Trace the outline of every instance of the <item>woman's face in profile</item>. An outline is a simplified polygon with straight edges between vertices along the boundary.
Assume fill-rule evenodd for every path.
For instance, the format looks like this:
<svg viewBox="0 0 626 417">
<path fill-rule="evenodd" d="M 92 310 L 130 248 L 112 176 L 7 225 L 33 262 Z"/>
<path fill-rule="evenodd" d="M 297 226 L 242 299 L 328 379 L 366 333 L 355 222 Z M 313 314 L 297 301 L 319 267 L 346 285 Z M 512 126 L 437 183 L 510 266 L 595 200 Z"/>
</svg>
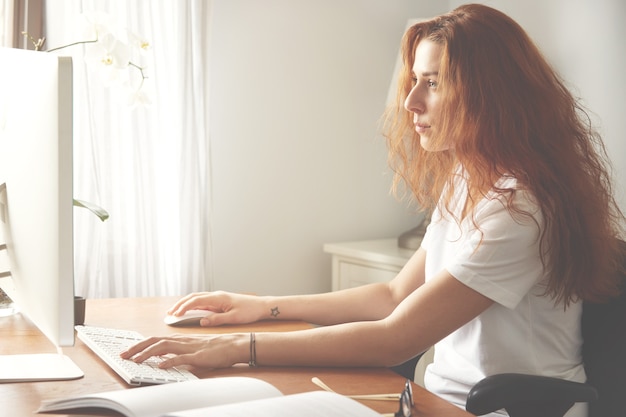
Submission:
<svg viewBox="0 0 626 417">
<path fill-rule="evenodd" d="M 426 151 L 441 151 L 450 149 L 450 145 L 443 146 L 435 144 L 432 139 L 435 133 L 439 133 L 437 124 L 440 110 L 440 95 L 438 91 L 438 84 L 439 70 L 443 48 L 441 44 L 428 40 L 423 40 L 418 43 L 415 52 L 415 58 L 412 69 L 412 88 L 405 101 L 405 109 L 412 113 L 415 131 L 420 135 L 420 144 Z"/>
</svg>

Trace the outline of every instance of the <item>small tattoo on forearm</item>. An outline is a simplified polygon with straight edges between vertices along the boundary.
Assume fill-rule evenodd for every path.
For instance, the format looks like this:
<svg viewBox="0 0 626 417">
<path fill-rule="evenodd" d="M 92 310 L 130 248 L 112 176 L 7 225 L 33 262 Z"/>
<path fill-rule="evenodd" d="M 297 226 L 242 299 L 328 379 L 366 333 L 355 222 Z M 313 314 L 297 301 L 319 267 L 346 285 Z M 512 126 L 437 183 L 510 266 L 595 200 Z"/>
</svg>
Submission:
<svg viewBox="0 0 626 417">
<path fill-rule="evenodd" d="M 275 318 L 280 314 L 278 307 L 273 307 L 275 308 L 271 308 L 271 316 Z"/>
</svg>

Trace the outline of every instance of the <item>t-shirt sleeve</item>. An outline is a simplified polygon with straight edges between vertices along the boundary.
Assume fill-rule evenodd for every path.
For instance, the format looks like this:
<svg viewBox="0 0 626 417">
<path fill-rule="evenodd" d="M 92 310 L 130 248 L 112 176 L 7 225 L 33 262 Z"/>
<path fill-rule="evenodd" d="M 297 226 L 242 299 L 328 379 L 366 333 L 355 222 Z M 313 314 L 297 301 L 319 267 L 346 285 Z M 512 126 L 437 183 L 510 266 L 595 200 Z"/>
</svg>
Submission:
<svg viewBox="0 0 626 417">
<path fill-rule="evenodd" d="M 447 271 L 464 284 L 508 308 L 513 309 L 538 281 L 544 278 L 544 270 L 539 251 L 539 222 L 536 215 L 532 218 L 520 215 L 512 216 L 500 200 L 494 199 L 485 202 L 476 213 L 477 222 L 480 226 L 480 231 L 472 225 L 464 230 L 468 235 L 455 254 L 447 259 L 444 266 Z M 536 212 L 536 207 L 521 196 L 525 193 L 517 191 L 516 198 L 517 207 Z"/>
</svg>

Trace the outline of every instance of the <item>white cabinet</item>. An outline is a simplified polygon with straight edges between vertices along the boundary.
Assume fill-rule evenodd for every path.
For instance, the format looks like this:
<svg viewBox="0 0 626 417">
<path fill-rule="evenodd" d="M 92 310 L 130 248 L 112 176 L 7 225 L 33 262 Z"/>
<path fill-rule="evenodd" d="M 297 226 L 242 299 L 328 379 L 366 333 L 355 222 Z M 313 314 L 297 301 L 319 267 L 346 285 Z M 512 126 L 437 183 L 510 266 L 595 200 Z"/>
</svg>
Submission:
<svg viewBox="0 0 626 417">
<path fill-rule="evenodd" d="M 354 287 L 373 282 L 386 282 L 395 277 L 415 251 L 398 247 L 396 238 L 388 239 L 350 242 L 330 243 L 323 245 L 323 251 L 332 255 L 332 291 Z"/>
</svg>

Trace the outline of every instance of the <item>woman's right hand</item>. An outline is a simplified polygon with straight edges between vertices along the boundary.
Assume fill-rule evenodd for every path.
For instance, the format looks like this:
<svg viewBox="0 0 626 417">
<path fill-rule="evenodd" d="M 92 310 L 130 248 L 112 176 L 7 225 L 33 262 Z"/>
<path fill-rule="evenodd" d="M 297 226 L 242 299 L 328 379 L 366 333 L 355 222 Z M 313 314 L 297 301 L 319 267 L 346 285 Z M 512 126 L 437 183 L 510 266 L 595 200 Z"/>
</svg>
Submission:
<svg viewBox="0 0 626 417">
<path fill-rule="evenodd" d="M 262 298 L 257 296 L 232 293 L 222 291 L 204 292 L 190 294 L 182 298 L 167 311 L 167 314 L 179 316 L 190 310 L 206 310 L 215 314 L 209 314 L 200 321 L 200 326 L 207 327 L 217 326 L 225 324 L 242 324 L 255 322 L 266 318 L 270 318 L 271 309 L 266 306 Z"/>
</svg>

